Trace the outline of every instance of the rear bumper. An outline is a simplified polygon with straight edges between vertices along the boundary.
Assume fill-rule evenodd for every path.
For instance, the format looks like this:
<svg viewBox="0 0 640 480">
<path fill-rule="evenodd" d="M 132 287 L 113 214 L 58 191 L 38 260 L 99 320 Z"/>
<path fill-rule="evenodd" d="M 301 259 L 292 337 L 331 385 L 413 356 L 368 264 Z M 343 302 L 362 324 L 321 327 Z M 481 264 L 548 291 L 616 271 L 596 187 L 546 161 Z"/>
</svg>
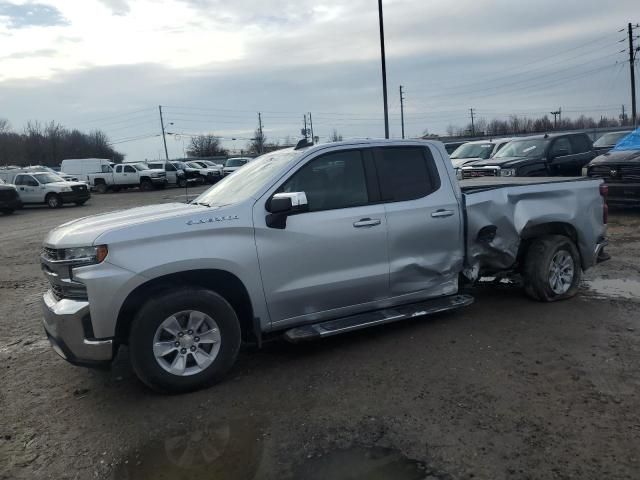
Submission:
<svg viewBox="0 0 640 480">
<path fill-rule="evenodd" d="M 90 325 L 89 306 L 88 301 L 84 301 L 67 299 L 57 300 L 49 289 L 42 297 L 42 303 L 44 316 L 43 326 L 54 351 L 64 359 L 75 365 L 93 367 L 107 367 L 114 358 L 114 343 L 112 339 L 92 339 L 86 332 L 86 325 Z"/>
</svg>

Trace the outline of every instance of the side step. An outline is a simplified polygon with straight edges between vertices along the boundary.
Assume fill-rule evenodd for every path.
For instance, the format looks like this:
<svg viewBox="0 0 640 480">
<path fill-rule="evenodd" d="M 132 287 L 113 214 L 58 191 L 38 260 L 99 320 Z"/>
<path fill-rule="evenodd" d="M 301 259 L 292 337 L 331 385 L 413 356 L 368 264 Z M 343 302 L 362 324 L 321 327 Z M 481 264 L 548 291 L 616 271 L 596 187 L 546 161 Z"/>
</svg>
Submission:
<svg viewBox="0 0 640 480">
<path fill-rule="evenodd" d="M 472 304 L 474 300 L 472 296 L 459 294 L 411 304 L 403 305 L 397 307 L 373 311 L 314 324 L 297 327 L 287 330 L 284 334 L 285 339 L 293 343 L 335 335 L 365 328 L 372 326 L 399 321 L 419 316 L 432 314 L 456 309 Z"/>
</svg>

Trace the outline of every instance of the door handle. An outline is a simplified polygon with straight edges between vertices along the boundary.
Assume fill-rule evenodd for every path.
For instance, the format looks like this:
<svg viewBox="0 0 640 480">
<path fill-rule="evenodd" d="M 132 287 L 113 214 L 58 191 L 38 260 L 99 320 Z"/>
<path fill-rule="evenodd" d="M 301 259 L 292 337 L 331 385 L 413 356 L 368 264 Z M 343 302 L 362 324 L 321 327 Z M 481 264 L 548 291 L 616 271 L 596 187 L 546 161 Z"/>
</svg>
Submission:
<svg viewBox="0 0 640 480">
<path fill-rule="evenodd" d="M 381 220 L 379 219 L 364 218 L 352 224 L 355 228 L 370 227 L 376 226 L 381 224 Z"/>
<path fill-rule="evenodd" d="M 431 217 L 434 218 L 442 218 L 452 216 L 454 213 L 454 211 L 450 210 L 439 209 L 431 213 Z"/>
</svg>

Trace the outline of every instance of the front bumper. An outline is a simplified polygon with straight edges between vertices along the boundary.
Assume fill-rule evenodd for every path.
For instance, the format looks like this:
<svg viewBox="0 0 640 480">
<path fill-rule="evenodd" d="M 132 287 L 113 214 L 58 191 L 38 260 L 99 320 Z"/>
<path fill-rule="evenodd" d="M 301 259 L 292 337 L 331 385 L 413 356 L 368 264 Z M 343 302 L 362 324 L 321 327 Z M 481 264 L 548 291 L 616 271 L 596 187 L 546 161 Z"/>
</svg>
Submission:
<svg viewBox="0 0 640 480">
<path fill-rule="evenodd" d="M 167 181 L 166 177 L 151 177 L 151 182 L 155 185 L 166 185 L 167 183 Z"/>
<path fill-rule="evenodd" d="M 623 182 L 617 183 L 605 180 L 606 184 L 608 188 L 607 203 L 613 205 L 640 205 L 640 183 Z"/>
<path fill-rule="evenodd" d="M 86 201 L 91 197 L 90 192 L 88 188 L 80 191 L 64 192 L 60 193 L 63 203 L 73 203 L 82 201 Z"/>
<path fill-rule="evenodd" d="M 93 367 L 105 367 L 109 365 L 115 356 L 114 343 L 112 339 L 91 339 L 90 324 L 89 304 L 87 300 L 56 299 L 50 289 L 43 295 L 42 302 L 44 314 L 44 329 L 53 348 L 61 357 L 75 365 Z"/>
</svg>

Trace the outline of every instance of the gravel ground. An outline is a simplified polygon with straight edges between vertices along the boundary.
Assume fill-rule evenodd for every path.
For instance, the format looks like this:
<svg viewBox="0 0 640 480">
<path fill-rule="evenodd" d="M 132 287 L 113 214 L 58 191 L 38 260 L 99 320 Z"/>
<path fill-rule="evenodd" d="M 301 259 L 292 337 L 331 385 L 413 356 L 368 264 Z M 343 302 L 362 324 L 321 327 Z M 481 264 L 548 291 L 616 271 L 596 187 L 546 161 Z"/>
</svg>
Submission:
<svg viewBox="0 0 640 480">
<path fill-rule="evenodd" d="M 0 220 L 0 479 L 144 479 L 392 478 L 397 479 L 640 478 L 640 211 L 613 211 L 610 226 L 612 260 L 590 271 L 580 294 L 571 300 L 554 304 L 533 303 L 516 288 L 477 288 L 475 305 L 461 311 L 377 328 L 299 346 L 276 341 L 259 350 L 245 348 L 228 380 L 208 390 L 180 396 L 159 396 L 146 389 L 133 375 L 123 348 L 111 371 L 93 371 L 68 365 L 51 350 L 41 327 L 39 297 L 47 286 L 36 259 L 46 231 L 69 219 L 132 206 L 185 199 L 181 190 L 94 195 L 86 206 L 59 209 L 29 208 Z"/>
</svg>

